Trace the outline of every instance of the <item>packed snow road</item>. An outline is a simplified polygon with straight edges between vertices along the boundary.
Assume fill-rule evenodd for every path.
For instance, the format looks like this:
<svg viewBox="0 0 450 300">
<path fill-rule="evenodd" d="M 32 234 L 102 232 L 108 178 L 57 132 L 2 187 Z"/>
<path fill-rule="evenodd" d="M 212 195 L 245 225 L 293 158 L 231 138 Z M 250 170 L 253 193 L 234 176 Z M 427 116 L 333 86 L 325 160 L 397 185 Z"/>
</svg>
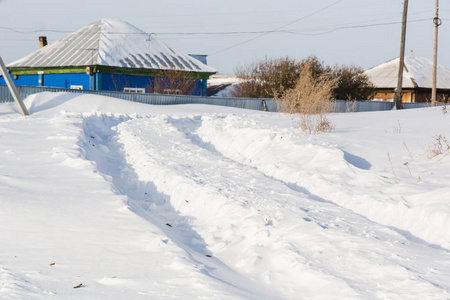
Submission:
<svg viewBox="0 0 450 300">
<path fill-rule="evenodd" d="M 343 151 L 335 144 L 305 136 L 288 126 L 287 117 L 221 108 L 222 113 L 214 113 L 211 106 L 186 106 L 162 108 L 137 105 L 99 97 L 44 94 L 28 100 L 33 116 L 29 119 L 7 113 L 0 115 L 1 153 L 9 159 L 2 161 L 0 181 L 3 187 L 0 191 L 3 210 L 0 214 L 0 231 L 5 241 L 0 247 L 0 298 L 19 299 L 73 298 L 77 297 L 119 299 L 126 297 L 150 299 L 160 298 L 251 299 L 447 299 L 450 295 L 450 252 L 446 247 L 446 228 L 435 234 L 425 234 L 404 220 L 394 225 L 390 210 L 393 204 L 379 197 L 391 186 L 372 165 L 378 162 L 364 158 L 364 153 Z M 369 183 L 369 187 L 358 187 L 361 181 Z M 20 185 L 31 180 L 33 184 L 25 187 Z"/>
<path fill-rule="evenodd" d="M 214 257 L 234 271 L 258 282 L 264 282 L 282 295 L 294 298 L 301 293 L 307 298 L 318 296 L 323 290 L 347 298 L 391 297 L 399 295 L 421 294 L 425 289 L 424 298 L 440 294 L 438 286 L 445 285 L 445 281 L 439 282 L 430 282 L 426 274 L 433 270 L 439 271 L 441 262 L 448 256 L 448 252 L 412 243 L 392 229 L 386 228 L 329 201 L 270 177 L 248 164 L 236 162 L 217 150 L 212 144 L 204 142 L 198 135 L 203 123 L 201 115 L 173 116 L 163 115 L 131 118 L 127 120 L 103 115 L 85 118 L 85 148 L 88 154 L 114 181 L 116 188 L 129 197 L 129 204 L 137 213 L 162 227 L 170 227 L 170 233 L 175 243 L 195 257 L 201 255 Z M 335 158 L 334 165 L 345 164 L 333 153 L 336 149 L 315 148 Z M 427 264 L 407 263 L 410 256 L 418 257 Z M 103 162 L 110 157 L 103 153 L 114 153 L 115 161 Z M 205 119 L 227 119 L 221 115 L 216 115 Z M 108 172 L 111 165 L 121 166 L 112 172 Z M 355 275 L 360 279 L 355 282 Z"/>
</svg>

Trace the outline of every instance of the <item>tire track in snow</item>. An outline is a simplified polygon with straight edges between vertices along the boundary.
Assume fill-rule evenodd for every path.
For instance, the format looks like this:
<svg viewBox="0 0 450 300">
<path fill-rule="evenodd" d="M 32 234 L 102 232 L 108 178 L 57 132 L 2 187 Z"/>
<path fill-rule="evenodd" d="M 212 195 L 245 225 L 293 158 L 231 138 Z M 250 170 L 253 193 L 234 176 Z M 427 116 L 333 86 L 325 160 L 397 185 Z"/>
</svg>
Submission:
<svg viewBox="0 0 450 300">
<path fill-rule="evenodd" d="M 388 226 L 412 241 L 423 243 L 435 248 L 445 247 L 448 242 L 449 235 L 447 215 L 438 210 L 423 212 L 417 212 L 402 202 L 386 200 L 393 195 L 383 194 L 384 181 L 381 176 L 354 166 L 346 160 L 356 160 L 343 151 L 333 146 L 310 141 L 311 137 L 302 137 L 284 128 L 273 128 L 273 126 L 260 123 L 257 118 L 236 116 L 231 115 L 221 116 L 203 116 L 201 124 L 196 133 L 199 139 L 217 148 L 224 156 L 244 164 L 250 165 L 270 177 L 279 180 L 295 190 L 301 191 L 348 209 L 375 222 Z M 372 191 L 367 190 L 368 183 L 372 187 Z M 364 166 L 365 162 L 359 162 Z"/>
<path fill-rule="evenodd" d="M 82 147 L 85 151 L 87 159 L 95 162 L 98 171 L 112 184 L 119 194 L 127 196 L 129 206 L 134 212 L 160 229 L 168 238 L 161 240 L 165 243 L 172 242 L 187 253 L 191 262 L 191 267 L 197 270 L 200 276 L 206 276 L 217 282 L 216 290 L 221 288 L 225 291 L 231 291 L 232 299 L 238 295 L 247 299 L 269 299 L 280 298 L 277 294 L 247 279 L 234 271 L 219 259 L 208 249 L 204 240 L 195 230 L 191 224 L 193 220 L 188 216 L 183 216 L 171 206 L 170 196 L 159 191 L 152 181 L 142 181 L 132 166 L 127 163 L 125 157 L 127 153 L 123 151 L 123 145 L 117 142 L 116 130 L 117 126 L 128 121 L 134 121 L 132 117 L 123 115 L 118 116 L 95 114 L 83 119 L 83 126 L 84 136 L 81 137 Z M 229 298 L 212 289 L 210 294 L 221 295 L 220 298 Z M 182 265 L 177 266 L 174 261 L 175 270 Z"/>
<path fill-rule="evenodd" d="M 279 287 L 282 292 L 289 297 L 296 295 L 318 296 L 324 284 L 336 289 L 336 293 L 350 297 L 373 297 L 380 294 L 389 297 L 395 295 L 427 295 L 431 289 L 437 295 L 448 295 L 448 275 L 444 275 L 438 282 L 423 277 L 430 265 L 434 271 L 447 267 L 439 265 L 449 257 L 447 253 L 412 243 L 397 233 L 336 205 L 313 200 L 308 195 L 290 189 L 283 183 L 268 177 L 255 169 L 231 160 L 192 133 L 202 126 L 201 116 L 176 117 L 158 116 L 131 120 L 118 125 L 118 141 L 123 145 L 128 165 L 133 167 L 141 182 L 152 182 L 160 193 L 170 196 L 171 205 L 184 216 L 189 216 L 196 231 L 203 238 L 214 253 L 236 269 L 247 273 L 259 281 Z M 411 257 L 417 258 L 414 262 L 409 261 Z M 380 273 L 386 277 L 381 280 Z"/>
<path fill-rule="evenodd" d="M 22 271 L 23 274 L 12 273 L 7 268 L 0 267 L 0 295 L 1 299 L 6 300 L 29 299 L 45 299 L 44 293 L 48 297 L 53 295 L 53 293 L 48 291 L 44 291 L 40 290 L 37 284 L 30 281 L 32 276 L 29 276 L 26 271 Z"/>
</svg>

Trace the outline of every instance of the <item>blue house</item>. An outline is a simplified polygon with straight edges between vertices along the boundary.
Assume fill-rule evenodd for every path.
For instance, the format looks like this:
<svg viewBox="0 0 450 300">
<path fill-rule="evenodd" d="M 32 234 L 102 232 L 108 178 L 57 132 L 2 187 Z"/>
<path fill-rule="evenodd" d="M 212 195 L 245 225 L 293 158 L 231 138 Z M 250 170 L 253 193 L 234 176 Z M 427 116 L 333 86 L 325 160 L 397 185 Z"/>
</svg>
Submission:
<svg viewBox="0 0 450 300">
<path fill-rule="evenodd" d="M 101 19 L 82 28 L 47 46 L 45 42 L 41 42 L 41 48 L 23 58 L 6 65 L 16 85 L 56 87 L 64 88 L 130 92 L 139 93 L 162 93 L 199 95 L 206 96 L 207 80 L 216 70 L 197 59 L 178 50 L 173 48 L 145 32 L 123 21 L 112 19 Z M 0 84 L 5 84 L 4 80 L 0 76 Z"/>
</svg>

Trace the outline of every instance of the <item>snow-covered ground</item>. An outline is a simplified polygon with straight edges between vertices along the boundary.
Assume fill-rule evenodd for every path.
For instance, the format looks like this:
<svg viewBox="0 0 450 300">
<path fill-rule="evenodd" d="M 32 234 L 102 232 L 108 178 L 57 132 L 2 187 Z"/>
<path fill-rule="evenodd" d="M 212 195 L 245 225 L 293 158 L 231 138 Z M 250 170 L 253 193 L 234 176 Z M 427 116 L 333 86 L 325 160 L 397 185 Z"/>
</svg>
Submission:
<svg viewBox="0 0 450 300">
<path fill-rule="evenodd" d="M 236 84 L 238 84 L 242 82 L 241 78 L 240 80 L 236 75 L 211 75 L 207 82 L 208 86 L 212 86 L 219 85 L 230 84 L 226 88 L 211 96 L 216 97 L 231 97 L 230 94 L 234 89 Z"/>
<path fill-rule="evenodd" d="M 150 106 L 103 97 L 60 93 L 43 93 L 29 97 L 25 102 L 32 115 L 27 117 L 19 115 L 14 103 L 0 104 L 0 299 L 450 299 L 450 153 L 443 138 L 450 139 L 450 114 L 443 114 L 441 108 L 365 113 L 337 114 L 330 117 L 337 129 L 331 134 L 308 136 L 292 126 L 291 119 L 286 115 L 204 105 Z M 443 146 L 441 154 L 429 158 L 439 140 Z"/>
</svg>

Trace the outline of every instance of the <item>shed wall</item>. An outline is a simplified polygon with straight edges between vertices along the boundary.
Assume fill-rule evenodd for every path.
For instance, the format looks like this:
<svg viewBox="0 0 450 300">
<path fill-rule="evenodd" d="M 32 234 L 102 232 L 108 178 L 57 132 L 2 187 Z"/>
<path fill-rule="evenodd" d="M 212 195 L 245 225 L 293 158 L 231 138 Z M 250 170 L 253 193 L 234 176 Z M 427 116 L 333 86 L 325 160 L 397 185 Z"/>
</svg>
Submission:
<svg viewBox="0 0 450 300">
<path fill-rule="evenodd" d="M 406 89 L 402 89 L 402 103 L 414 103 L 431 102 L 431 89 L 418 89 L 414 90 Z M 383 90 L 379 89 L 376 92 L 374 99 L 385 101 L 392 101 L 394 94 L 393 90 L 386 90 L 388 89 Z M 437 101 L 442 102 L 448 102 L 450 99 L 450 90 L 444 90 L 440 89 L 442 90 L 437 90 Z"/>
</svg>

